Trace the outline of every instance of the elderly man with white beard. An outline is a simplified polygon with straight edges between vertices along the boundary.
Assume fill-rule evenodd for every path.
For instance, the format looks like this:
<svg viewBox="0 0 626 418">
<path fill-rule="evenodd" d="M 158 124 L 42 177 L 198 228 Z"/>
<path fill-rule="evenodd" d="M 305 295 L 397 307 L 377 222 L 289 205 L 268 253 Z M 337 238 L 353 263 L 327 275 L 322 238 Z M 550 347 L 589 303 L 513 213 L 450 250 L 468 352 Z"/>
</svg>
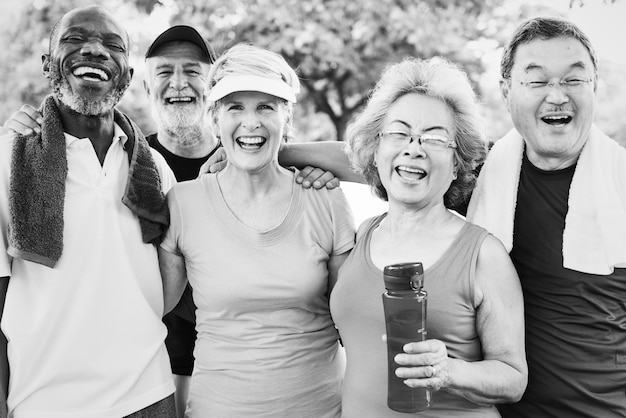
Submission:
<svg viewBox="0 0 626 418">
<path fill-rule="evenodd" d="M 161 153 L 173 171 L 178 181 L 190 180 L 196 178 L 201 167 L 219 146 L 217 139 L 213 136 L 207 116 L 206 78 L 210 67 L 214 60 L 214 54 L 211 47 L 193 27 L 179 24 L 168 29 L 158 36 L 147 50 L 144 88 L 149 98 L 153 117 L 157 124 L 158 132 L 147 136 L 148 143 Z M 195 324 L 195 306 L 193 302 L 191 288 L 187 286 L 180 301 L 173 311 L 162 318 L 168 329 L 166 344 L 176 387 L 176 405 L 178 417 L 183 417 L 194 362 L 193 351 L 196 337 Z"/>
</svg>

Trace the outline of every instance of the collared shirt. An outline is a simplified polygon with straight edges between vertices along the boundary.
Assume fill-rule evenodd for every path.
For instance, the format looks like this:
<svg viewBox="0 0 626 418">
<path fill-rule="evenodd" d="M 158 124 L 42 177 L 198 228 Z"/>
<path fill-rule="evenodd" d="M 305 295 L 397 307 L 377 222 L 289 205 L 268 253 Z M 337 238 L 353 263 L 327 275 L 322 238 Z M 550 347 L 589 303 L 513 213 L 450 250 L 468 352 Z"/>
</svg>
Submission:
<svg viewBox="0 0 626 418">
<path fill-rule="evenodd" d="M 164 340 L 167 331 L 162 323 L 163 299 L 156 249 L 153 245 L 143 243 L 137 216 L 121 202 L 127 182 L 129 169 L 128 157 L 123 147 L 127 138 L 116 124 L 114 138 L 101 165 L 89 139 L 66 135 L 68 172 L 65 191 L 63 252 L 55 269 L 9 257 L 6 253 L 10 168 L 12 136 L 0 137 L 0 235 L 4 250 L 0 259 L 0 276 L 11 276 L 1 326 L 9 341 L 8 352 L 11 374 L 8 403 L 12 417 L 58 417 L 105 418 L 128 415 L 168 396 L 174 391 Z M 175 181 L 166 163 L 156 151 L 153 156 L 159 170 L 165 193 Z"/>
</svg>

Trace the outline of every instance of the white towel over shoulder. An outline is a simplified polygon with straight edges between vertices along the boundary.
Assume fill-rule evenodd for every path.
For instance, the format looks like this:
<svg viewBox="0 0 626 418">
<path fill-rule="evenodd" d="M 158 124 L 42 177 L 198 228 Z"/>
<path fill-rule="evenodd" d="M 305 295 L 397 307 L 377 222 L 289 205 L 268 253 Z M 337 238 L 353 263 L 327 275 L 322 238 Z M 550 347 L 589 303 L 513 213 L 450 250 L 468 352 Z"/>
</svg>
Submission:
<svg viewBox="0 0 626 418">
<path fill-rule="evenodd" d="M 613 267 L 626 267 L 626 150 L 594 126 L 578 160 L 570 188 L 563 240 L 564 267 L 570 269 L 587 273 L 605 275 L 613 273 Z M 524 142 L 518 131 L 512 130 L 494 145 L 482 170 L 468 209 L 468 220 L 485 228 L 502 241 L 508 251 L 512 250 L 514 217 Z"/>
</svg>

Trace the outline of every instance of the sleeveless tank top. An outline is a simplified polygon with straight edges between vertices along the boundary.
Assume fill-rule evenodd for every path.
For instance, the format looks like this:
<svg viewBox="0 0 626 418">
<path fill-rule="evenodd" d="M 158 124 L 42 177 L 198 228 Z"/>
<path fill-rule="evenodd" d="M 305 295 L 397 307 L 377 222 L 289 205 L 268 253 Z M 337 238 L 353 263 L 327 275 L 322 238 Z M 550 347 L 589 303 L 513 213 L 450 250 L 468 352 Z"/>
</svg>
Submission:
<svg viewBox="0 0 626 418">
<path fill-rule="evenodd" d="M 343 388 L 342 408 L 344 417 L 407 417 L 405 413 L 395 412 L 387 407 L 387 358 L 386 345 L 380 340 L 385 331 L 382 297 L 384 291 L 383 272 L 374 265 L 370 257 L 371 235 L 387 214 L 366 220 L 359 228 L 356 245 L 340 270 L 337 283 L 331 295 L 331 313 L 341 336 L 346 351 L 347 365 Z M 428 292 L 427 313 L 427 326 L 428 338 L 439 339 L 445 343 L 450 357 L 471 361 L 482 360 L 481 347 L 476 327 L 476 307 L 474 303 L 474 277 L 478 253 L 483 241 L 489 233 L 482 228 L 467 222 L 462 228 L 451 245 L 438 261 L 425 270 L 424 289 Z M 433 404 L 430 409 L 419 413 L 419 417 L 499 417 L 496 407 L 481 406 L 442 390 L 433 393 Z M 415 259 L 405 261 L 420 261 L 417 253 Z"/>
</svg>

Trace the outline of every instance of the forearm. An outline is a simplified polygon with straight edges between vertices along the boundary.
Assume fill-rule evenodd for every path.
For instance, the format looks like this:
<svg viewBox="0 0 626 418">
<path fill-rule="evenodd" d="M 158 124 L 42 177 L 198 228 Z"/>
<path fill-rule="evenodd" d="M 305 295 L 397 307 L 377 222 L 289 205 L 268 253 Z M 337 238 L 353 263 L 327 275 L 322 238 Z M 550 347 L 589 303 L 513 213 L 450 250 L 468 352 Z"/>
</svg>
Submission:
<svg viewBox="0 0 626 418">
<path fill-rule="evenodd" d="M 282 166 L 293 166 L 300 168 L 307 166 L 317 167 L 331 172 L 342 181 L 347 181 L 361 183 L 365 183 L 364 178 L 360 175 L 351 170 L 348 159 L 343 150 L 343 142 L 335 141 L 323 141 L 319 142 L 291 143 L 284 145 L 279 154 L 279 161 Z"/>
<path fill-rule="evenodd" d="M 527 376 L 522 370 L 498 360 L 486 360 L 474 362 L 468 362 L 456 359 L 449 359 L 450 377 L 449 385 L 443 389 L 453 394 L 464 398 L 477 404 L 490 405 L 504 403 L 512 403 L 518 401 L 523 394 L 527 383 Z"/>
<path fill-rule="evenodd" d="M 158 249 L 159 257 L 159 263 L 163 287 L 164 309 L 163 316 L 173 310 L 180 300 L 187 283 L 186 269 L 183 257 L 173 254 L 161 247 Z"/>
</svg>

